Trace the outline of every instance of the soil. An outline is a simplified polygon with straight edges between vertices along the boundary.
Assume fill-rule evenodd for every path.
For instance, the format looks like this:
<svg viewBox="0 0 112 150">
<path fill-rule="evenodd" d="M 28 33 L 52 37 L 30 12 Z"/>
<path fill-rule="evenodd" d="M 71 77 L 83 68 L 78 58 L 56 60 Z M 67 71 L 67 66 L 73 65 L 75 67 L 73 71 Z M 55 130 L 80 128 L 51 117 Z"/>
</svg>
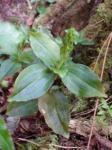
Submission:
<svg viewBox="0 0 112 150">
<path fill-rule="evenodd" d="M 0 18 L 1 20 L 5 20 L 15 22 L 19 21 L 20 22 L 25 23 L 29 16 L 30 11 L 28 7 L 28 5 L 26 1 L 27 0 L 1 0 L 0 5 Z"/>
</svg>

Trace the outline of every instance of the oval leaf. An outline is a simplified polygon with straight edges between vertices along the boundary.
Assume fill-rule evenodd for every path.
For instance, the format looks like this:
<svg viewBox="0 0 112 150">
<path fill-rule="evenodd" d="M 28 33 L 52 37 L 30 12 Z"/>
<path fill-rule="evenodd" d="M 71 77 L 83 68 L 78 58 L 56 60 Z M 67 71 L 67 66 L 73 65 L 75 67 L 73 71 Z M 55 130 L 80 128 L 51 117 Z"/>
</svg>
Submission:
<svg viewBox="0 0 112 150">
<path fill-rule="evenodd" d="M 24 39 L 25 38 L 23 33 L 12 24 L 7 22 L 0 22 L 0 48 L 2 48 L 3 53 L 9 54 L 9 55 L 13 54 L 17 52 L 18 46 Z"/>
<path fill-rule="evenodd" d="M 7 111 L 7 115 L 14 117 L 22 117 L 34 115 L 37 113 L 38 109 L 38 105 L 37 100 L 31 100 L 33 101 L 21 102 L 10 102 L 8 105 Z"/>
<path fill-rule="evenodd" d="M 28 67 L 22 71 L 16 80 L 14 87 L 14 91 L 12 97 L 8 99 L 10 100 L 8 101 L 27 101 L 33 99 L 35 99 L 41 96 L 46 93 L 52 84 L 54 80 L 54 74 L 50 72 L 49 73 L 47 69 L 43 64 L 39 63 L 37 64 L 35 64 Z"/>
<path fill-rule="evenodd" d="M 100 80 L 96 74 L 86 66 L 81 64 L 76 64 L 72 62 L 70 63 L 68 63 L 64 65 L 61 69 L 63 70 L 60 71 L 60 75 L 61 77 L 63 82 L 68 89 L 77 96 L 84 97 L 105 97 L 106 95 L 104 94 L 103 87 L 100 81 Z"/>
<path fill-rule="evenodd" d="M 39 99 L 38 104 L 40 112 L 44 115 L 46 122 L 50 128 L 52 128 L 55 133 L 62 135 L 67 138 L 69 137 L 68 127 L 69 123 L 70 116 L 69 109 L 69 105 L 68 101 L 64 95 L 62 95 L 64 94 L 60 92 L 56 92 L 51 94 L 47 94 L 43 96 Z"/>
<path fill-rule="evenodd" d="M 0 149 L 5 150 L 10 150 L 8 149 L 13 150 L 15 149 L 13 143 L 12 139 L 9 133 L 5 124 L 4 120 L 0 118 Z"/>
<path fill-rule="evenodd" d="M 21 64 L 13 62 L 12 60 L 8 59 L 6 60 L 1 64 L 0 69 L 0 80 L 4 79 L 3 78 L 14 74 L 21 69 Z"/>
<path fill-rule="evenodd" d="M 30 38 L 31 46 L 36 56 L 39 58 L 49 67 L 55 66 L 59 61 L 60 59 L 60 48 L 58 44 L 53 40 L 54 39 L 50 37 L 47 33 L 43 33 L 42 31 L 37 31 L 37 32 L 33 34 L 33 32 L 30 36 Z"/>
</svg>

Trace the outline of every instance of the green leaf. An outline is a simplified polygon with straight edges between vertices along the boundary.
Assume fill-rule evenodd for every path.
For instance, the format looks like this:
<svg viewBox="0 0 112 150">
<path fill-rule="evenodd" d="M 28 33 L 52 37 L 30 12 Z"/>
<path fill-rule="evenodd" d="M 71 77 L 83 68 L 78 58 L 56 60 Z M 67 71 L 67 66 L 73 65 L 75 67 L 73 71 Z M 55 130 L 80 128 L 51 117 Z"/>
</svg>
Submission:
<svg viewBox="0 0 112 150">
<path fill-rule="evenodd" d="M 108 111 L 109 114 L 112 118 L 112 108 L 109 108 Z"/>
<path fill-rule="evenodd" d="M 69 108 L 69 104 L 67 99 L 66 98 L 63 94 L 64 93 L 58 92 L 53 92 L 55 93 L 50 93 L 43 96 L 39 99 L 38 104 L 40 112 L 44 115 L 46 122 L 50 128 L 52 128 L 55 133 L 62 135 L 67 138 L 69 137 L 68 127 L 70 118 Z"/>
<path fill-rule="evenodd" d="M 42 60 L 48 67 L 52 67 L 56 66 L 60 59 L 60 48 L 59 46 L 51 36 L 46 33 L 45 33 L 40 30 L 40 31 L 38 30 L 37 32 L 31 33 L 30 38 L 31 46 L 36 56 Z"/>
<path fill-rule="evenodd" d="M 14 85 L 14 90 L 13 94 L 11 98 L 9 98 L 9 101 L 26 101 L 38 98 L 39 97 L 46 93 L 51 86 L 54 80 L 54 74 L 49 71 L 48 70 L 42 63 L 37 63 L 39 64 L 35 64 L 30 66 L 23 70 L 17 78 Z"/>
<path fill-rule="evenodd" d="M 76 31 L 77 33 L 74 38 L 76 38 L 74 40 L 74 44 L 75 44 L 78 45 L 76 44 L 87 45 L 94 45 L 94 42 L 91 40 L 84 37 L 84 32 L 80 32 L 80 33 Z"/>
<path fill-rule="evenodd" d="M 56 2 L 56 0 L 46 0 L 47 2 L 52 3 Z"/>
<path fill-rule="evenodd" d="M 3 78 L 14 74 L 21 69 L 21 64 L 13 62 L 11 59 L 8 59 L 6 60 L 1 64 L 0 69 L 0 80 L 4 79 Z"/>
<path fill-rule="evenodd" d="M 34 54 L 32 50 L 25 50 L 27 51 L 23 51 L 20 53 L 19 54 L 17 57 L 18 57 L 17 60 L 17 61 L 21 63 L 28 64 L 28 65 L 33 63 L 37 61 L 37 58 Z M 16 61 L 16 58 L 15 59 Z"/>
<path fill-rule="evenodd" d="M 99 99 L 101 100 L 101 108 L 108 110 L 109 106 L 106 100 L 102 98 L 103 99 Z"/>
<path fill-rule="evenodd" d="M 43 14 L 46 13 L 46 7 L 42 6 L 41 6 L 37 8 L 37 10 L 39 14 Z"/>
<path fill-rule="evenodd" d="M 61 77 L 63 82 L 68 89 L 77 96 L 84 97 L 106 97 L 105 93 L 104 95 L 103 87 L 97 75 L 91 70 L 87 66 L 80 64 L 76 64 L 72 62 L 68 62 L 70 63 L 66 63 L 61 69 L 60 73 L 59 73 Z"/>
<path fill-rule="evenodd" d="M 15 28 L 17 27 L 11 24 L 12 23 L 4 22 L 0 22 L 0 48 L 2 48 L 1 52 L 2 51 L 4 53 L 11 55 L 16 53 L 18 49 L 18 45 L 22 42 L 23 42 L 24 38 L 25 38 L 23 32 L 22 33 L 19 29 Z"/>
<path fill-rule="evenodd" d="M 14 150 L 15 149 L 13 143 L 12 139 L 9 133 L 5 124 L 4 120 L 0 118 L 0 149 L 5 150 Z"/>
<path fill-rule="evenodd" d="M 3 60 L 0 60 L 0 67 L 3 62 Z"/>
<path fill-rule="evenodd" d="M 38 105 L 37 100 L 31 100 L 33 101 L 21 102 L 10 102 L 8 105 L 7 115 L 14 117 L 22 117 L 34 115 L 37 113 L 38 109 Z"/>
<path fill-rule="evenodd" d="M 5 53 L 1 52 L 4 51 L 0 49 L 0 57 Z"/>
<path fill-rule="evenodd" d="M 84 39 L 80 40 L 78 44 L 85 45 L 89 45 L 87 46 L 91 45 L 94 45 L 94 41 L 87 39 Z"/>
</svg>

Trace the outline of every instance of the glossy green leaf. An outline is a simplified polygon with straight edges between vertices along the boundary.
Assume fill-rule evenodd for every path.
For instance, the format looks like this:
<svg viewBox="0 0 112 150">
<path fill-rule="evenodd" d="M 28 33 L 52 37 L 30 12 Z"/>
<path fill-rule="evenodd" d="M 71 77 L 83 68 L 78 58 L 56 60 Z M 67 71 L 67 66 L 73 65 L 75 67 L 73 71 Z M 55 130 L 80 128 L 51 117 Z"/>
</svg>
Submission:
<svg viewBox="0 0 112 150">
<path fill-rule="evenodd" d="M 85 45 L 89 45 L 87 46 L 91 45 L 94 45 L 94 42 L 92 40 L 86 39 L 81 39 L 78 44 Z"/>
<path fill-rule="evenodd" d="M 17 62 L 18 61 L 21 63 L 28 64 L 28 65 L 33 63 L 37 61 L 37 58 L 34 54 L 32 50 L 28 50 L 21 52 L 18 56 Z"/>
<path fill-rule="evenodd" d="M 63 82 L 68 89 L 77 96 L 84 97 L 105 97 L 106 95 L 104 94 L 103 87 L 97 75 L 91 70 L 86 66 L 81 64 L 76 64 L 72 62 L 66 64 L 60 69 L 62 69 L 60 73 L 60 75 L 62 79 Z"/>
<path fill-rule="evenodd" d="M 76 33 L 74 39 L 74 43 L 75 45 L 79 44 L 84 45 L 94 45 L 94 42 L 92 40 L 88 39 L 84 36 L 84 32 L 80 32 L 80 33 L 76 31 Z"/>
<path fill-rule="evenodd" d="M 0 69 L 0 80 L 4 79 L 3 78 L 14 74 L 21 69 L 21 64 L 13 62 L 11 59 L 8 59 L 6 60 L 1 64 Z"/>
<path fill-rule="evenodd" d="M 21 102 L 10 102 L 8 105 L 7 111 L 7 115 L 14 117 L 22 117 L 34 115 L 37 113 L 38 109 L 38 105 L 37 100 L 31 100 L 33 101 Z"/>
<path fill-rule="evenodd" d="M 55 92 L 51 94 L 51 93 L 45 95 L 40 98 L 38 102 L 39 109 L 42 114 L 43 114 L 46 121 L 46 122 L 50 128 L 52 128 L 55 133 L 62 135 L 68 138 L 69 136 L 68 128 L 70 116 L 69 109 L 69 105 L 68 101 L 64 95 L 62 94 L 64 93 L 59 92 Z"/>
<path fill-rule="evenodd" d="M 18 46 L 24 39 L 25 38 L 23 32 L 22 32 L 18 29 L 12 24 L 7 22 L 0 22 L 0 48 L 2 48 L 1 52 L 2 51 L 4 53 L 11 55 L 11 54 L 15 54 L 17 52 L 18 48 Z"/>
<path fill-rule="evenodd" d="M 45 33 L 40 30 L 39 30 L 35 33 L 31 33 L 30 38 L 31 46 L 36 56 L 42 60 L 48 67 L 52 67 L 56 65 L 59 62 L 60 58 L 60 48 L 59 46 L 51 36 L 46 33 Z"/>
<path fill-rule="evenodd" d="M 15 149 L 13 143 L 12 139 L 9 133 L 5 124 L 4 120 L 0 118 L 0 149 L 5 150 L 14 150 Z"/>
<path fill-rule="evenodd" d="M 37 63 L 39 64 L 35 64 L 30 66 L 23 70 L 17 78 L 14 85 L 14 91 L 12 97 L 9 98 L 9 101 L 27 101 L 33 99 L 35 99 L 41 96 L 46 93 L 52 84 L 54 80 L 54 74 L 49 71 L 48 70 L 42 63 Z"/>
</svg>

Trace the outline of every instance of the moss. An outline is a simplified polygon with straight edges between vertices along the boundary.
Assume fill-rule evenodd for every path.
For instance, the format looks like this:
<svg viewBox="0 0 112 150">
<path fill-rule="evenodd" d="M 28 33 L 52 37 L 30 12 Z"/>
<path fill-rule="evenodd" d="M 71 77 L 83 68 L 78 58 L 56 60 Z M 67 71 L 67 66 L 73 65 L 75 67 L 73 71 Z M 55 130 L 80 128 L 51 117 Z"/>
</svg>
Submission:
<svg viewBox="0 0 112 150">
<path fill-rule="evenodd" d="M 112 0 L 105 0 L 103 3 L 99 4 L 99 6 L 97 8 L 95 15 L 93 15 L 90 19 L 88 26 L 84 29 L 85 32 L 87 37 L 96 41 L 97 47 L 101 47 L 102 43 L 103 43 L 105 38 L 108 36 L 111 31 L 112 27 Z"/>
<path fill-rule="evenodd" d="M 98 8 L 97 11 L 98 15 L 103 19 L 104 19 L 104 21 L 108 27 L 109 24 L 109 27 L 112 22 L 112 0 L 105 0 L 104 3 L 101 3 Z"/>
</svg>

